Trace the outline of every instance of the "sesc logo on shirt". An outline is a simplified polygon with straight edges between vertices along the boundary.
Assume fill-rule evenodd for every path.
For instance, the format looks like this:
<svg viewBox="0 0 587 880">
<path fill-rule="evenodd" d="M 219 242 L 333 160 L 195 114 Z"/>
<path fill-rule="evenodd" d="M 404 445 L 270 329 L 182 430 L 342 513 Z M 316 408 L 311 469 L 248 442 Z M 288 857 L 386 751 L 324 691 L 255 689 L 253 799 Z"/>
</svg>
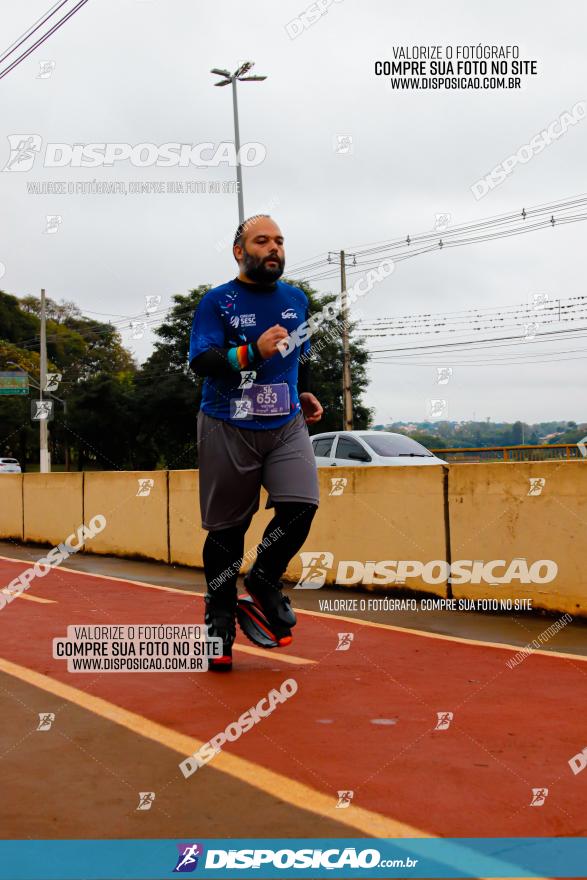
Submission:
<svg viewBox="0 0 587 880">
<path fill-rule="evenodd" d="M 251 286 L 234 279 L 207 292 L 202 298 L 195 312 L 190 340 L 189 359 L 191 363 L 201 353 L 215 347 L 226 348 L 257 342 L 260 335 L 275 324 L 282 324 L 290 334 L 308 315 L 308 299 L 302 290 L 278 279 L 273 289 L 258 290 Z M 255 384 L 266 386 L 286 384 L 289 392 L 289 408 L 278 413 L 249 416 L 245 422 L 235 421 L 236 425 L 242 424 L 244 428 L 261 430 L 278 428 L 297 415 L 300 409 L 297 387 L 299 358 L 310 350 L 309 340 L 285 358 L 278 354 L 265 359 L 256 366 Z M 201 410 L 209 416 L 231 421 L 235 418 L 230 401 L 241 396 L 244 389 L 240 385 L 241 376 L 236 370 L 234 376 L 206 377 L 203 385 Z"/>
<path fill-rule="evenodd" d="M 252 327 L 256 326 L 256 316 L 253 312 L 248 314 L 238 315 L 232 315 L 230 318 L 230 324 L 233 328 L 244 327 Z"/>
</svg>

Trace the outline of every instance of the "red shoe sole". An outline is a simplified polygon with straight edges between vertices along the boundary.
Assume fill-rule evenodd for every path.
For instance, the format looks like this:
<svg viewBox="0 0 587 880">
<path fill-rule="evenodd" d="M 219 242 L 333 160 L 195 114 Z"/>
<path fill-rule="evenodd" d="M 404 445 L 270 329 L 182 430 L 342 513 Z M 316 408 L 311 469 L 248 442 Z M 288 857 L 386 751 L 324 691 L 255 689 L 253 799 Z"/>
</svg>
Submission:
<svg viewBox="0 0 587 880">
<path fill-rule="evenodd" d="M 223 657 L 210 658 L 208 662 L 208 671 L 222 671 L 220 672 L 230 671 L 232 668 L 232 657 L 226 656 L 221 656 Z"/>
<path fill-rule="evenodd" d="M 259 605 L 251 594 L 248 596 L 239 596 L 237 618 L 240 627 L 244 634 L 253 644 L 264 649 L 270 649 L 288 646 L 294 640 L 291 634 L 277 638 L 273 632 Z M 244 623 L 247 618 L 251 628 Z M 257 639 L 255 635 L 255 628 L 257 632 Z"/>
</svg>

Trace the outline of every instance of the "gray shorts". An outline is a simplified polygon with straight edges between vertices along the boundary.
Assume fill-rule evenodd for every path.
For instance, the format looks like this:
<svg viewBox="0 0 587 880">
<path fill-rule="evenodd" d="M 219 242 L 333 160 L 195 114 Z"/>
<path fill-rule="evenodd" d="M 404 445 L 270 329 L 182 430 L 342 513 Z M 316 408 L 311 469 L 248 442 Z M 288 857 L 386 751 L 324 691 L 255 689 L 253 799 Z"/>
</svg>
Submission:
<svg viewBox="0 0 587 880">
<path fill-rule="evenodd" d="M 200 411 L 197 418 L 197 432 L 199 467 L 199 491 L 202 527 L 207 530 L 222 529 L 246 523 L 259 508 L 261 485 L 267 490 L 269 497 L 267 508 L 280 501 L 306 502 L 318 506 L 319 494 L 316 462 L 303 414 L 299 413 L 283 426 L 275 429 L 255 430 L 237 427 L 224 420 L 213 418 Z"/>
</svg>

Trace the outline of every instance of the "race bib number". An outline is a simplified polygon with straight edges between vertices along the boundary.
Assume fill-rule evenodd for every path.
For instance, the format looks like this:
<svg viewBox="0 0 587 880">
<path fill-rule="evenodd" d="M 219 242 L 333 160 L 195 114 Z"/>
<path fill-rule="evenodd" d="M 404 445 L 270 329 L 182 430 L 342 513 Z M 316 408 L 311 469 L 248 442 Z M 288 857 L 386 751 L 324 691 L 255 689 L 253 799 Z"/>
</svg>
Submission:
<svg viewBox="0 0 587 880">
<path fill-rule="evenodd" d="M 248 400 L 248 412 L 254 416 L 268 416 L 285 415 L 290 413 L 290 402 L 289 387 L 287 383 L 262 384 L 253 384 L 249 387 L 243 389 L 242 396 L 242 400 Z"/>
</svg>

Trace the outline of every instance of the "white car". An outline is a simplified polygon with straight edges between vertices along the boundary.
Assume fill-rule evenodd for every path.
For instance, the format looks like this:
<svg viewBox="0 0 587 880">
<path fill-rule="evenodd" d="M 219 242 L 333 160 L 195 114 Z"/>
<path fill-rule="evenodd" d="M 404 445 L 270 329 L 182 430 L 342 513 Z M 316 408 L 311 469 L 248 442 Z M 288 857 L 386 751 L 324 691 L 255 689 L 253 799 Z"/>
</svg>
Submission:
<svg viewBox="0 0 587 880">
<path fill-rule="evenodd" d="M 21 468 L 18 461 L 14 458 L 0 457 L 0 473 L 21 473 Z"/>
<path fill-rule="evenodd" d="M 418 442 L 403 434 L 380 431 L 339 431 L 318 434 L 311 437 L 312 445 L 318 466 L 419 466 L 442 465 L 447 463 L 434 455 Z"/>
</svg>

